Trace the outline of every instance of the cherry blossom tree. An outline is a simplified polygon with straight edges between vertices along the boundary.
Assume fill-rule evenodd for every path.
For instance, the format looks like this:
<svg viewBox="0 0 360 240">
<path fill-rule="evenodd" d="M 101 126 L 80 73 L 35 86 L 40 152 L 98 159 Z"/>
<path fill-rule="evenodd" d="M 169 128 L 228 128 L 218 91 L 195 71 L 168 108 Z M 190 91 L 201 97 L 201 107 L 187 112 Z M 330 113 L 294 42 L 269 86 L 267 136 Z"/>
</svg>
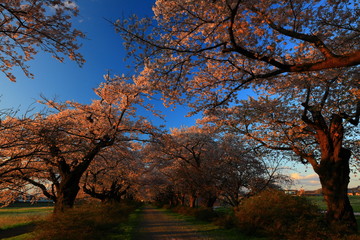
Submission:
<svg viewBox="0 0 360 240">
<path fill-rule="evenodd" d="M 212 207 L 217 199 L 224 200 L 234 206 L 237 206 L 242 198 L 250 196 L 269 187 L 273 187 L 281 181 L 286 179 L 281 173 L 279 167 L 274 167 L 270 169 L 270 166 L 261 160 L 266 157 L 259 148 L 255 153 L 251 147 L 241 143 L 242 139 L 234 135 L 228 135 L 221 137 L 207 128 L 189 127 L 190 128 L 172 129 L 170 134 L 164 136 L 156 143 L 151 143 L 147 157 L 153 161 L 149 166 L 153 166 L 152 172 L 157 176 L 156 189 L 158 198 L 168 201 L 170 205 L 187 204 L 191 207 L 195 207 L 197 202 L 206 207 Z"/>
<path fill-rule="evenodd" d="M 266 149 L 262 148 L 255 148 L 245 142 L 248 142 L 246 138 L 232 134 L 227 134 L 221 138 L 219 151 L 221 151 L 220 165 L 221 173 L 217 176 L 221 183 L 219 187 L 221 190 L 221 199 L 228 204 L 235 207 L 239 205 L 242 199 L 252 196 L 266 189 L 279 189 L 291 183 L 291 179 L 283 173 L 282 163 L 279 159 Z"/>
<path fill-rule="evenodd" d="M 14 151 L 14 148 L 23 148 L 26 144 L 15 137 L 21 133 L 20 126 L 28 122 L 28 118 L 24 117 L 20 120 L 13 117 L 18 113 L 10 109 L 0 111 L 1 118 L 0 123 L 0 147 L 1 151 L 0 160 L 0 200 L 3 205 L 7 205 L 11 203 L 17 199 L 21 195 L 26 195 L 29 188 L 26 186 L 26 182 L 20 179 L 15 180 L 14 175 L 15 172 L 26 169 L 29 162 L 22 161 L 23 158 L 37 151 L 37 147 L 33 148 L 31 152 L 25 153 L 18 151 Z"/>
<path fill-rule="evenodd" d="M 39 114 L 23 124 L 19 124 L 18 133 L 14 137 L 14 141 L 25 143 L 12 150 L 22 153 L 21 163 L 26 164 L 25 169 L 19 169 L 14 177 L 15 181 L 20 179 L 40 190 L 44 195 L 55 202 L 55 212 L 62 212 L 72 207 L 80 188 L 80 181 L 86 171 L 100 153 L 107 150 L 113 146 L 133 141 L 140 134 L 144 140 L 147 134 L 153 133 L 157 130 L 144 118 L 136 116 L 135 105 L 139 105 L 142 101 L 139 94 L 141 88 L 122 79 L 114 79 L 105 83 L 95 90 L 100 98 L 87 105 L 71 102 L 61 104 L 51 101 L 45 102 L 58 112 L 44 115 Z"/>
<path fill-rule="evenodd" d="M 349 179 L 351 157 L 358 140 L 358 130 L 354 125 L 358 125 L 359 113 L 359 106 L 358 95 L 353 93 L 358 87 L 353 88 L 351 82 L 354 76 L 348 72 L 342 74 L 338 71 L 333 71 L 333 76 L 328 70 L 327 75 L 310 73 L 303 75 L 298 79 L 294 76 L 291 80 L 287 78 L 273 80 L 263 85 L 259 90 L 260 96 L 256 98 L 252 97 L 247 100 L 243 100 L 237 105 L 232 107 L 208 111 L 208 115 L 204 121 L 211 121 L 229 131 L 244 135 L 250 140 L 268 148 L 290 154 L 294 160 L 297 160 L 304 164 L 309 164 L 318 175 L 322 186 L 322 190 L 327 206 L 327 218 L 330 223 L 336 224 L 340 222 L 350 228 L 357 228 L 353 225 L 356 221 L 347 194 Z M 299 80 L 303 81 L 303 85 L 299 84 Z"/>
<path fill-rule="evenodd" d="M 174 191 L 178 192 L 179 196 L 184 195 L 186 196 L 190 207 L 195 207 L 197 199 L 202 198 L 206 201 L 206 206 L 212 206 L 219 195 L 217 188 L 218 183 L 216 178 L 218 161 L 220 152 L 217 151 L 217 145 L 213 138 L 208 134 L 202 131 L 202 129 L 195 127 L 178 129 L 172 129 L 171 134 L 163 135 L 158 144 L 154 145 L 151 151 L 150 158 L 156 160 L 157 169 L 167 178 L 167 182 L 174 186 Z"/>
<path fill-rule="evenodd" d="M 275 2 L 266 0 L 260 1 L 234 1 L 230 0 L 214 1 L 189 1 L 183 2 L 157 0 L 153 9 L 155 15 L 154 19 L 128 19 L 114 23 L 116 29 L 123 37 L 130 55 L 136 54 L 139 66 L 143 68 L 141 75 L 145 84 L 161 89 L 168 101 L 179 100 L 183 93 L 190 97 L 196 97 L 198 108 L 220 105 L 229 100 L 236 100 L 237 91 L 247 87 L 252 83 L 259 83 L 260 80 L 278 76 L 283 76 L 298 72 L 317 71 L 335 68 L 356 66 L 360 63 L 358 13 L 358 2 L 353 0 L 343 1 L 306 1 L 296 0 Z"/>
<path fill-rule="evenodd" d="M 15 81 L 16 79 L 12 72 L 14 67 L 20 68 L 27 77 L 33 77 L 26 62 L 34 58 L 34 55 L 40 51 L 47 52 L 60 61 L 64 60 L 63 56 L 67 56 L 81 65 L 84 61 L 82 55 L 76 51 L 81 47 L 76 41 L 80 38 L 84 37 L 83 33 L 78 30 L 72 28 L 71 18 L 79 13 L 77 7 L 74 2 L 67 0 L 31 0 L 19 1 L 5 0 L 0 2 L 0 8 L 1 12 L 0 19 L 0 69 L 10 81 Z"/>
<path fill-rule="evenodd" d="M 104 153 L 99 154 L 94 161 L 94 164 L 90 165 L 83 180 L 83 191 L 87 194 L 104 202 L 119 202 L 123 199 L 133 197 L 138 186 L 138 180 L 142 172 L 143 167 L 142 166 L 139 151 L 139 144 L 128 142 L 122 142 L 121 145 L 116 144 L 111 148 L 105 150 Z"/>
<path fill-rule="evenodd" d="M 153 8 L 155 15 L 154 19 L 117 21 L 114 25 L 124 39 L 130 55 L 136 55 L 141 72 L 139 80 L 162 93 L 168 104 L 187 101 L 194 109 L 194 113 L 205 109 L 209 121 L 212 116 L 222 115 L 227 111 L 228 120 L 221 117 L 222 121 L 239 121 L 228 126 L 238 128 L 239 132 L 267 147 L 291 152 L 300 160 L 311 165 L 320 178 L 325 199 L 327 203 L 327 219 L 331 225 L 345 224 L 350 232 L 356 230 L 356 221 L 346 193 L 349 180 L 349 161 L 351 157 L 351 149 L 345 141 L 351 132 L 346 130 L 351 125 L 357 125 L 359 120 L 358 67 L 360 62 L 358 1 L 353 0 L 341 1 L 326 0 L 322 1 L 294 0 L 272 1 L 267 0 L 255 1 L 226 0 L 208 1 L 200 1 L 190 0 L 185 2 L 157 0 Z M 260 96 L 245 101 L 242 90 L 251 88 Z"/>
</svg>

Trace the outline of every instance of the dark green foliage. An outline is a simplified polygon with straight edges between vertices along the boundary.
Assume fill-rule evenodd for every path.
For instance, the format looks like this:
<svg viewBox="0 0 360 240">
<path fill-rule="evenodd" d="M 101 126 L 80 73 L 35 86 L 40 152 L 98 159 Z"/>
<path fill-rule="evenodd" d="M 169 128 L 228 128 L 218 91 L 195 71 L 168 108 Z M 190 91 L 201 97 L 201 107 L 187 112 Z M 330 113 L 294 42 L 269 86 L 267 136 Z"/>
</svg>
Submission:
<svg viewBox="0 0 360 240">
<path fill-rule="evenodd" d="M 214 220 L 218 217 L 218 215 L 213 209 L 209 208 L 193 208 L 181 206 L 176 206 L 178 207 L 173 208 L 173 211 L 178 213 L 180 214 L 192 216 L 196 218 L 197 220 L 206 221 L 210 222 Z"/>
<path fill-rule="evenodd" d="M 193 211 L 194 213 L 194 208 L 192 208 L 184 206 L 177 206 L 173 208 L 172 207 L 172 211 L 176 212 L 177 213 L 185 215 L 189 215 L 194 216 Z"/>
<path fill-rule="evenodd" d="M 234 210 L 237 223 L 241 230 L 246 232 L 249 234 L 257 234 L 276 238 L 297 239 L 324 239 L 325 235 L 324 226 L 321 220 L 320 221 L 322 215 L 319 209 L 305 198 L 287 195 L 280 191 L 268 190 L 248 199 L 244 200 L 240 206 Z"/>
<path fill-rule="evenodd" d="M 212 221 L 218 217 L 218 216 L 215 211 L 214 212 L 212 208 L 197 208 L 199 209 L 195 209 L 194 214 L 195 218 L 202 221 Z"/>
<path fill-rule="evenodd" d="M 109 239 L 107 235 L 114 233 L 121 233 L 122 229 L 119 227 L 122 222 L 126 222 L 130 213 L 134 211 L 137 206 L 132 204 L 87 204 L 79 206 L 64 213 L 60 213 L 52 216 L 45 221 L 41 222 L 37 228 L 36 228 L 34 240 L 71 240 L 75 239 L 80 240 L 86 240 Z"/>
<path fill-rule="evenodd" d="M 183 206 L 178 206 L 171 209 L 172 211 L 180 214 L 194 217 L 197 220 L 214 223 L 214 224 L 224 228 L 228 229 L 236 227 L 236 223 L 235 225 L 236 220 L 233 212 L 232 209 L 226 208 L 218 210 L 214 210 L 211 208 L 204 208 L 202 207 L 198 208 L 194 208 Z M 164 206 L 163 208 L 169 209 Z"/>
<path fill-rule="evenodd" d="M 221 214 L 215 219 L 214 220 L 214 224 L 223 228 L 228 229 L 235 228 L 236 226 L 236 219 L 234 215 L 232 214 Z"/>
</svg>

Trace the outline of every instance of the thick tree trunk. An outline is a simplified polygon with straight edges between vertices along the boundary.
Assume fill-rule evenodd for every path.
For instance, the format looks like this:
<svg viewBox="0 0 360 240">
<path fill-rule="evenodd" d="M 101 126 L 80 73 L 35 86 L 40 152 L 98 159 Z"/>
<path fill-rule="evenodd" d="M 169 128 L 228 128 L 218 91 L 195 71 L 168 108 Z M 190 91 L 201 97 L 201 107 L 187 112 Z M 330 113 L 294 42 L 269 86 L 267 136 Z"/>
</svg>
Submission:
<svg viewBox="0 0 360 240">
<path fill-rule="evenodd" d="M 331 227 L 331 229 L 339 233 L 351 233 L 357 231 L 357 223 L 347 194 L 348 186 L 350 179 L 350 169 L 349 162 L 351 155 L 351 151 L 343 147 L 344 132 L 343 121 L 342 117 L 338 114 L 332 114 L 329 126 L 321 113 L 321 109 L 319 109 L 309 106 L 308 101 L 303 104 L 305 111 L 301 119 L 316 131 L 315 136 L 320 148 L 321 154 L 320 164 L 310 155 L 305 154 L 312 165 L 315 171 L 319 176 L 325 200 L 327 204 L 327 209 L 326 218 Z M 311 112 L 312 120 L 311 120 L 306 116 L 307 111 Z"/>
<path fill-rule="evenodd" d="M 350 150 L 341 148 L 340 152 L 338 156 L 336 156 L 337 162 L 330 159 L 322 163 L 321 166 L 320 171 L 318 171 L 319 176 L 322 187 L 324 198 L 327 204 L 326 218 L 331 227 L 336 231 L 345 233 L 348 232 L 357 232 L 357 223 L 354 214 L 353 209 L 350 203 L 347 192 L 350 179 L 349 175 L 350 171 L 349 166 L 349 161 L 351 154 Z"/>
<path fill-rule="evenodd" d="M 55 215 L 57 213 L 65 212 L 68 208 L 69 209 L 73 208 L 75 201 L 77 195 L 80 189 L 79 184 L 81 176 L 82 175 L 78 176 L 78 175 L 73 173 L 65 177 L 64 178 L 57 189 L 57 193 L 54 210 Z"/>
<path fill-rule="evenodd" d="M 208 208 L 212 208 L 214 205 L 217 199 L 217 197 L 215 196 L 212 196 L 208 197 L 208 198 L 206 202 L 206 207 Z"/>
</svg>

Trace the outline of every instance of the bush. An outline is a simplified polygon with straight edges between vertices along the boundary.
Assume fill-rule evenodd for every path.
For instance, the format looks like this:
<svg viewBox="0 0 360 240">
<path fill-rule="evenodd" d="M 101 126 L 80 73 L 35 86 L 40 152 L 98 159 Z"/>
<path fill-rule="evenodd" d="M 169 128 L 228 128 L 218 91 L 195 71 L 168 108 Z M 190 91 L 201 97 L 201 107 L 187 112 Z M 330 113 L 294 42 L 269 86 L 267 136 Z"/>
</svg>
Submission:
<svg viewBox="0 0 360 240">
<path fill-rule="evenodd" d="M 245 200 L 235 210 L 235 215 L 237 223 L 241 230 L 249 234 L 252 233 L 274 237 L 290 239 L 322 239 L 324 235 L 324 229 L 320 219 L 321 214 L 319 209 L 305 198 L 287 195 L 283 192 L 272 190 L 267 190 L 255 196 Z"/>
<path fill-rule="evenodd" d="M 34 240 L 38 239 L 45 240 L 68 240 L 79 239 L 77 240 L 107 239 L 108 234 L 115 232 L 119 233 L 122 229 L 119 229 L 119 224 L 126 221 L 131 212 L 135 210 L 136 206 L 128 204 L 91 204 L 89 205 L 83 205 L 70 210 L 64 213 L 54 215 L 45 221 L 41 222 L 37 227 L 34 234 Z"/>
<path fill-rule="evenodd" d="M 215 219 L 214 220 L 214 224 L 221 227 L 226 229 L 230 229 L 236 227 L 236 220 L 234 215 L 228 214 L 224 214 L 219 216 Z"/>
<path fill-rule="evenodd" d="M 158 207 L 166 209 L 171 209 L 171 205 L 167 204 L 165 204 L 161 206 Z"/>
<path fill-rule="evenodd" d="M 177 206 L 173 208 L 172 211 L 183 215 L 195 216 L 194 211 L 195 213 L 195 208 L 192 208 L 184 206 Z"/>
<path fill-rule="evenodd" d="M 210 222 L 214 220 L 218 217 L 217 213 L 212 210 L 214 209 L 208 208 L 197 208 L 199 209 L 195 209 L 194 213 L 194 217 L 199 220 L 202 221 L 208 221 Z"/>
<path fill-rule="evenodd" d="M 210 222 L 214 220 L 218 217 L 218 214 L 210 208 L 194 208 L 182 206 L 178 206 L 174 208 L 173 207 L 172 211 L 180 214 L 185 215 L 192 216 L 198 220 L 202 221 L 206 221 Z"/>
</svg>

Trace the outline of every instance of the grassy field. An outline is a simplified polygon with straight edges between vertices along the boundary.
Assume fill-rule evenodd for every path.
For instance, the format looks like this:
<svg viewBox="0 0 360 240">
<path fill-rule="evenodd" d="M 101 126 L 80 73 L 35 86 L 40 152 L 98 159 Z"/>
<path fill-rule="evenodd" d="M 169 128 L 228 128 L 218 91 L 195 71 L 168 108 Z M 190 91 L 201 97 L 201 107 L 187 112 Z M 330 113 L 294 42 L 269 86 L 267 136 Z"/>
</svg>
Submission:
<svg viewBox="0 0 360 240">
<path fill-rule="evenodd" d="M 323 210 L 326 210 L 326 202 L 324 200 L 323 196 L 308 196 L 310 197 L 306 197 L 309 199 Z M 349 196 L 350 202 L 353 208 L 354 212 L 360 212 L 360 196 Z"/>
<path fill-rule="evenodd" d="M 43 219 L 50 214 L 53 210 L 53 206 L 46 206 L 49 204 L 37 204 L 33 205 L 27 204 L 16 204 L 10 207 L 0 208 L 0 230 L 7 230 L 14 231 L 13 229 L 24 227 L 31 225 L 35 222 Z M 25 240 L 31 235 L 27 234 L 21 234 L 21 235 L 14 237 L 3 239 L 10 240 Z"/>
<path fill-rule="evenodd" d="M 37 206 L 35 205 L 31 207 L 11 207 L 1 208 L 0 211 L 0 229 L 6 229 L 15 227 L 28 224 L 35 221 L 39 220 L 43 218 L 53 211 L 53 207 L 47 207 Z"/>
<path fill-rule="evenodd" d="M 119 206 L 95 205 L 90 205 L 78 206 L 72 211 L 58 219 L 48 218 L 53 210 L 52 206 L 35 205 L 31 206 L 17 205 L 0 209 L 0 239 L 13 240 L 25 240 L 35 236 L 43 239 L 41 234 L 52 236 L 58 234 L 62 234 L 67 233 L 69 239 L 76 234 L 77 238 L 81 234 L 82 238 L 77 239 L 101 239 L 97 237 L 93 238 L 83 237 L 87 234 L 95 235 L 100 237 L 106 233 L 108 239 L 118 239 L 131 240 L 139 220 L 139 214 L 140 210 L 135 210 L 137 206 L 128 205 L 124 204 Z M 36 227 L 35 233 L 25 233 L 33 230 L 36 224 L 40 224 L 41 228 Z M 52 226 L 52 221 L 54 221 L 57 227 Z M 19 233 L 17 237 L 14 233 Z M 30 229 L 25 232 L 24 229 Z M 131 216 L 127 217 L 128 213 Z M 16 237 L 9 237 L 9 235 Z"/>
</svg>

